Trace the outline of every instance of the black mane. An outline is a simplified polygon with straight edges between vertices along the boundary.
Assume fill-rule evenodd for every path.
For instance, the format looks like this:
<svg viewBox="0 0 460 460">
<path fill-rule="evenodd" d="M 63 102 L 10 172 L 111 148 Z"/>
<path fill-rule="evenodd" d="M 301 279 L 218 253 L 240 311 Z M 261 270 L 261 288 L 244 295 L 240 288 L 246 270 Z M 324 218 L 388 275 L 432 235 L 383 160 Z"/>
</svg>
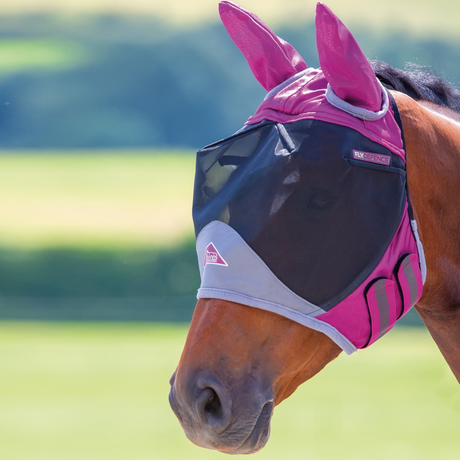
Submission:
<svg viewBox="0 0 460 460">
<path fill-rule="evenodd" d="M 443 79 L 431 73 L 415 67 L 408 70 L 400 70 L 392 67 L 384 62 L 376 61 L 371 61 L 371 65 L 377 77 L 387 89 L 399 91 L 418 101 L 428 101 L 454 110 L 460 113 L 460 91 Z"/>
</svg>

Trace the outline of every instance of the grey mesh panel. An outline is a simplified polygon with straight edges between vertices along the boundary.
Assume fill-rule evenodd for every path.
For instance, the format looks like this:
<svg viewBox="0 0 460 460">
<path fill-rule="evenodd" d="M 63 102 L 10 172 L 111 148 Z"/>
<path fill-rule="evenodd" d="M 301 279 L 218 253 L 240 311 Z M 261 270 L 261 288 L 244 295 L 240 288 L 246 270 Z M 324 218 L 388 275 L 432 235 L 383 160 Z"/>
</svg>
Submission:
<svg viewBox="0 0 460 460">
<path fill-rule="evenodd" d="M 314 318 L 326 312 L 321 308 L 301 298 L 283 284 L 248 245 L 237 232 L 227 225 L 219 221 L 213 221 L 204 228 L 197 237 L 197 250 L 201 279 L 201 286 L 198 292 L 197 298 L 214 298 L 231 301 L 273 312 L 325 334 L 348 354 L 356 351 L 356 347 L 333 327 L 324 322 Z M 205 265 L 205 257 L 206 249 L 211 242 L 227 265 L 217 263 L 209 263 Z"/>
</svg>

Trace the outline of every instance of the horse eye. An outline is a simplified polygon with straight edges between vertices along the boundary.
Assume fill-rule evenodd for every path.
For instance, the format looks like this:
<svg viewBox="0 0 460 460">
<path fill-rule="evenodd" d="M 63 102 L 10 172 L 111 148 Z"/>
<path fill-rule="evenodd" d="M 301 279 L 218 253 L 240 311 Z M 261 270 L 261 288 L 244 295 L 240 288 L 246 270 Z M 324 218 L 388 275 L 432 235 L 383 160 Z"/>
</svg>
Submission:
<svg viewBox="0 0 460 460">
<path fill-rule="evenodd" d="M 310 208 L 320 211 L 323 211 L 329 208 L 333 203 L 333 197 L 330 195 L 322 193 L 318 194 L 312 195 L 308 203 L 307 207 Z"/>
</svg>

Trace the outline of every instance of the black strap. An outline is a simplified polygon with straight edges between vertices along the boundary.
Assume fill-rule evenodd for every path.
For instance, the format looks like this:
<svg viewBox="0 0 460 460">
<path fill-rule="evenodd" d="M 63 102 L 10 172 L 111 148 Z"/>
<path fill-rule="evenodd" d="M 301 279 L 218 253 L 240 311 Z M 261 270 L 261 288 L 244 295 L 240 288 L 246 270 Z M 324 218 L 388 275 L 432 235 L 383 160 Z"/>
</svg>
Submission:
<svg viewBox="0 0 460 460">
<path fill-rule="evenodd" d="M 403 145 L 404 152 L 406 153 L 406 147 L 403 128 L 400 113 L 395 100 L 393 96 L 390 91 L 386 91 L 389 97 L 391 107 L 394 114 L 395 121 L 396 121 L 400 129 L 401 133 L 401 137 Z"/>
<path fill-rule="evenodd" d="M 392 110 L 393 110 L 395 120 L 400 128 L 401 136 L 405 157 L 407 162 L 406 144 L 405 142 L 404 133 L 400 113 L 395 100 L 391 93 L 387 91 L 389 98 Z M 411 203 L 409 198 L 409 194 L 408 185 L 406 179 L 406 187 L 408 206 L 408 212 L 410 220 L 414 220 L 413 213 Z M 406 164 L 406 171 L 407 169 L 407 163 Z"/>
</svg>

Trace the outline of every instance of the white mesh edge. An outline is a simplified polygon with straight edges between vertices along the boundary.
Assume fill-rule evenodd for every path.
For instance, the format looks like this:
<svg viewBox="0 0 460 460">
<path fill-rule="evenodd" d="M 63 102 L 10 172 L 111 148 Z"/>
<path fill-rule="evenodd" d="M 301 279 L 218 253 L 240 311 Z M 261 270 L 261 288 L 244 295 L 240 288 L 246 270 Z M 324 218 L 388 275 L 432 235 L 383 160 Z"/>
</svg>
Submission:
<svg viewBox="0 0 460 460">
<path fill-rule="evenodd" d="M 421 268 L 422 280 L 423 284 L 425 283 L 427 272 L 426 262 L 422 243 L 419 236 L 418 232 L 418 228 L 416 220 L 411 220 L 411 225 L 414 236 L 415 237 L 418 251 L 420 267 Z"/>
</svg>

